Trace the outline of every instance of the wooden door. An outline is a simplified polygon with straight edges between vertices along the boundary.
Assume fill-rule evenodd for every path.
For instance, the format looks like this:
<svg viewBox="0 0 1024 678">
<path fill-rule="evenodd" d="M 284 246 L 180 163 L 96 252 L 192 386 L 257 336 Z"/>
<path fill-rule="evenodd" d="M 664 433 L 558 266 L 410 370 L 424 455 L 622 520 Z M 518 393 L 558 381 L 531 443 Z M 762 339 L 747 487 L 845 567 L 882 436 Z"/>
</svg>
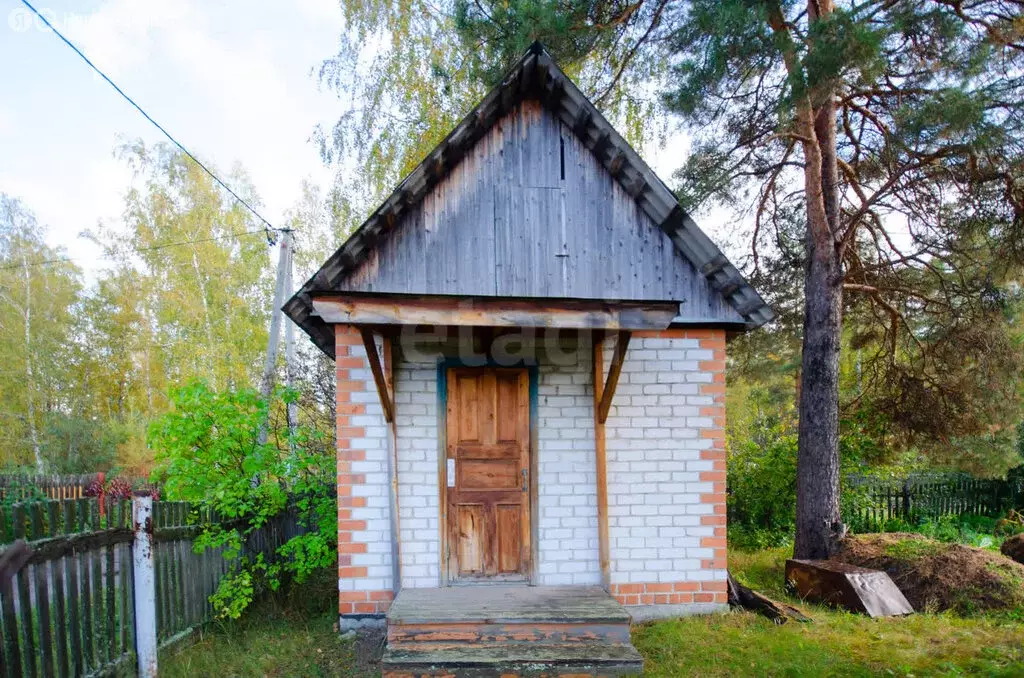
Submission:
<svg viewBox="0 0 1024 678">
<path fill-rule="evenodd" d="M 453 581 L 483 579 L 513 580 L 526 578 L 529 572 L 530 550 L 530 436 L 529 381 L 527 370 L 507 368 L 450 368 L 447 373 L 446 454 L 445 480 L 446 486 L 448 578 Z"/>
</svg>

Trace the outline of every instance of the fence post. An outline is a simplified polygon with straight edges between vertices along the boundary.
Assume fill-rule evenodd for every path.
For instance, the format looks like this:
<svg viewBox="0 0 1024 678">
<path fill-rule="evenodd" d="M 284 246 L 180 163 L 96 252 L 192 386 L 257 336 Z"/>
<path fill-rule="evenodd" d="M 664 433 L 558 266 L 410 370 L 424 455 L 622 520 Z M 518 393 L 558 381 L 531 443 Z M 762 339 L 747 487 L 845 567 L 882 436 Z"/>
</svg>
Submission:
<svg viewBox="0 0 1024 678">
<path fill-rule="evenodd" d="M 99 513 L 101 521 L 103 521 L 105 517 L 105 472 L 97 472 L 95 481 L 98 485 L 98 493 L 97 495 L 99 503 Z"/>
<path fill-rule="evenodd" d="M 138 674 L 140 678 L 157 678 L 157 641 L 152 509 L 153 505 L 151 493 L 145 490 L 134 493 L 132 506 L 133 510 L 133 526 L 134 538 L 132 551 L 133 559 L 135 628 L 136 650 L 138 661 Z"/>
</svg>

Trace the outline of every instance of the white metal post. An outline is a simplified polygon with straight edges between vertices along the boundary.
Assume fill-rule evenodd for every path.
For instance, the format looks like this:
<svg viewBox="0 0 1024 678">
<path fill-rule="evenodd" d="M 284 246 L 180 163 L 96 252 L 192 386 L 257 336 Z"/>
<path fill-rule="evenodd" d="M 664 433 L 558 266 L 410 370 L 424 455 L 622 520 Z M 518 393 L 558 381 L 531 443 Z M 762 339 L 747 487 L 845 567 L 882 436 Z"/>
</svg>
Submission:
<svg viewBox="0 0 1024 678">
<path fill-rule="evenodd" d="M 148 490 L 134 494 L 132 506 L 134 539 L 132 551 L 134 569 L 133 573 L 136 649 L 138 661 L 138 674 L 140 678 L 155 678 L 157 674 L 157 647 L 156 606 L 154 564 L 152 508 L 154 503 Z"/>
</svg>

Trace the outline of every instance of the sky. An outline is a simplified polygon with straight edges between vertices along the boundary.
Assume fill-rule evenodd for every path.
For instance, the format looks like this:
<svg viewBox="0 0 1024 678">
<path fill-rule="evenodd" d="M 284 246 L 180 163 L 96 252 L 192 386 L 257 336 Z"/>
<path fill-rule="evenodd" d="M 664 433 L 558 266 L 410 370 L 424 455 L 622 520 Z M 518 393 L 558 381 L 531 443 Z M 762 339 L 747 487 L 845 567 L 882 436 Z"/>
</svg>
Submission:
<svg viewBox="0 0 1024 678">
<path fill-rule="evenodd" d="M 273 224 L 282 223 L 284 212 L 298 201 L 304 179 L 325 188 L 334 173 L 324 165 L 311 138 L 316 125 L 332 126 L 342 108 L 334 92 L 320 88 L 313 70 L 333 54 L 344 23 L 336 0 L 36 0 L 33 4 L 121 88 L 198 157 L 226 174 L 238 164 L 247 172 L 263 204 L 261 212 Z M 140 138 L 149 145 L 163 140 L 162 135 L 17 0 L 0 1 L 0 191 L 21 199 L 49 229 L 49 244 L 63 246 L 88 274 L 101 265 L 96 247 L 79 235 L 102 221 L 117 224 L 132 177 L 129 167 L 114 154 L 118 145 Z M 677 138 L 646 156 L 663 179 L 681 162 L 686 140 Z"/>
</svg>

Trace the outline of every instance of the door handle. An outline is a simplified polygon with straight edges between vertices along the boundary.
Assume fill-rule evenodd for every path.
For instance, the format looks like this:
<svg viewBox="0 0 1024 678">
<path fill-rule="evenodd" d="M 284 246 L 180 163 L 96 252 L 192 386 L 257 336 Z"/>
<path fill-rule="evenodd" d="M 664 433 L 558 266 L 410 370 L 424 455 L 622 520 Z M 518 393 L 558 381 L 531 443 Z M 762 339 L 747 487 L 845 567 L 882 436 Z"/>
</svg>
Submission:
<svg viewBox="0 0 1024 678">
<path fill-rule="evenodd" d="M 526 468 L 521 470 L 522 480 L 522 492 L 526 493 L 528 491 L 527 480 L 528 476 L 528 472 Z"/>
</svg>

